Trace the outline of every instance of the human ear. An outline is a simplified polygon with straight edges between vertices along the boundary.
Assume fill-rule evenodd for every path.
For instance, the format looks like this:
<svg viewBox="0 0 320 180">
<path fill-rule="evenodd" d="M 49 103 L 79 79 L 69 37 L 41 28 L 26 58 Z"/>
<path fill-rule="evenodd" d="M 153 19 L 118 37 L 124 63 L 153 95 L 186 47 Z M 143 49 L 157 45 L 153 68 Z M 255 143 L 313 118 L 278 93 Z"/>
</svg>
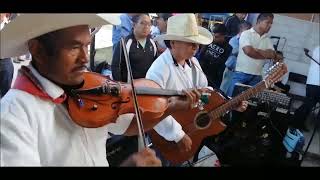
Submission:
<svg viewBox="0 0 320 180">
<path fill-rule="evenodd" d="M 28 46 L 29 52 L 30 52 L 32 56 L 34 61 L 36 61 L 37 64 L 43 64 L 43 60 L 47 57 L 46 54 L 45 50 L 43 46 L 38 40 L 34 39 L 28 41 Z"/>
<path fill-rule="evenodd" d="M 171 47 L 173 47 L 175 42 L 176 41 L 171 40 L 170 43 Z"/>
</svg>

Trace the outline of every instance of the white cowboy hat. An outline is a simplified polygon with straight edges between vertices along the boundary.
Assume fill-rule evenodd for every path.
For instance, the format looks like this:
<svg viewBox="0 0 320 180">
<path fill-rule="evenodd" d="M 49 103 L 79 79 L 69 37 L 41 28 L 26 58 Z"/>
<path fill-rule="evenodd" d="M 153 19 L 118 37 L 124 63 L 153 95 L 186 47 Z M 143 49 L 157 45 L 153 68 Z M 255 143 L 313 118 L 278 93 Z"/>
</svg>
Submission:
<svg viewBox="0 0 320 180">
<path fill-rule="evenodd" d="M 196 18 L 194 14 L 180 14 L 172 16 L 168 19 L 167 26 L 167 30 L 166 34 L 160 35 L 155 38 L 156 41 L 169 40 L 174 40 L 193 43 L 202 44 L 206 45 L 211 43 L 213 41 L 213 37 L 209 30 L 197 25 Z"/>
<path fill-rule="evenodd" d="M 65 28 L 80 25 L 87 25 L 91 28 L 100 27 L 104 25 L 111 24 L 116 25 L 120 24 L 120 19 L 119 15 L 113 14 L 87 14 L 83 13 L 57 14 L 36 14 L 20 14 L 3 28 L 0 32 L 0 40 L 1 44 L 0 59 L 19 56 L 26 54 L 28 50 L 27 44 L 28 40 L 32 39 L 39 36 L 53 31 Z"/>
</svg>

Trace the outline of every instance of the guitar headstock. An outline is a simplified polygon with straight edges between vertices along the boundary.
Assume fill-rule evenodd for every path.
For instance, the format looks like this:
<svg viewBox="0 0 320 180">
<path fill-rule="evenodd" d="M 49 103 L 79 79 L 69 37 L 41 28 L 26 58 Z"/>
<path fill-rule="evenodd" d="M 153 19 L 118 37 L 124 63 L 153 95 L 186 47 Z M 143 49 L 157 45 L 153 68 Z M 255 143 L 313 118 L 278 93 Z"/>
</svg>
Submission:
<svg viewBox="0 0 320 180">
<path fill-rule="evenodd" d="M 273 86 L 273 84 L 281 80 L 282 76 L 288 72 L 287 67 L 284 63 L 280 62 L 278 62 L 275 64 L 267 70 L 267 74 L 264 80 L 265 82 L 266 87 L 268 88 Z"/>
</svg>

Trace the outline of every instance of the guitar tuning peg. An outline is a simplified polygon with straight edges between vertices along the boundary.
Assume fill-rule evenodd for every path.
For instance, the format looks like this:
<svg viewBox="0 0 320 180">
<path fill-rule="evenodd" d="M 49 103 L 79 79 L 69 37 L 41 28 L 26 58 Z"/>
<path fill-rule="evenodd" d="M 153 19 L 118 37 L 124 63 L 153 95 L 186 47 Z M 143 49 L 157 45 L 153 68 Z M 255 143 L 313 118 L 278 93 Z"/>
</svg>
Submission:
<svg viewBox="0 0 320 180">
<path fill-rule="evenodd" d="M 270 69 L 274 69 L 275 65 L 274 65 L 270 67 L 272 68 Z"/>
<path fill-rule="evenodd" d="M 271 72 L 273 68 L 272 67 L 268 69 L 269 74 Z"/>
</svg>

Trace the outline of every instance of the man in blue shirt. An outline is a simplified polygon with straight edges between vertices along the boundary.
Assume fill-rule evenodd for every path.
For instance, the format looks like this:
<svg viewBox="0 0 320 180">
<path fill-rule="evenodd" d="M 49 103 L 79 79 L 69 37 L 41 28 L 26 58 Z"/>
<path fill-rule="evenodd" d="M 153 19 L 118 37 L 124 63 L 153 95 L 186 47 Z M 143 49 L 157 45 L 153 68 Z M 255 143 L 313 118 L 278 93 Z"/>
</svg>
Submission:
<svg viewBox="0 0 320 180">
<path fill-rule="evenodd" d="M 248 22 L 246 21 L 242 21 L 239 25 L 240 32 L 235 36 L 230 39 L 229 43 L 232 47 L 233 48 L 231 54 L 225 63 L 226 67 L 224 71 L 223 78 L 220 88 L 223 92 L 227 95 L 231 97 L 232 94 L 231 94 L 229 86 L 230 86 L 232 79 L 233 73 L 235 69 L 236 65 L 236 60 L 238 55 L 239 49 L 239 41 L 241 33 L 246 30 L 250 29 L 252 25 Z"/>
<path fill-rule="evenodd" d="M 114 46 L 116 44 L 120 41 L 121 37 L 125 37 L 129 35 L 132 31 L 132 17 L 137 14 L 133 13 L 125 13 L 127 14 L 122 14 L 120 17 L 121 23 L 122 24 L 113 26 L 112 33 L 112 42 Z"/>
</svg>

